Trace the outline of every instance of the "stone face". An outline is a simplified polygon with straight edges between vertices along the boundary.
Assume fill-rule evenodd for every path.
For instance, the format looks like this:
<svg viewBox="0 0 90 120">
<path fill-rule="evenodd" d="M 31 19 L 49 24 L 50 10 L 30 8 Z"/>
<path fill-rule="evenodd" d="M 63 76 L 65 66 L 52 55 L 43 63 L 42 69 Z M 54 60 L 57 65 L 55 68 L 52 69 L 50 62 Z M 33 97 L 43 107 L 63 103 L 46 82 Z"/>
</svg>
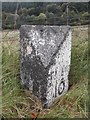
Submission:
<svg viewBox="0 0 90 120">
<path fill-rule="evenodd" d="M 65 93 L 68 89 L 68 75 L 70 66 L 71 52 L 71 30 L 69 26 L 53 26 L 35 25 L 22 25 L 20 29 L 20 55 L 21 71 L 20 69 L 21 75 L 21 82 L 23 87 L 27 89 L 32 91 L 34 95 L 35 95 L 41 100 L 44 105 L 48 106 L 59 96 Z"/>
</svg>

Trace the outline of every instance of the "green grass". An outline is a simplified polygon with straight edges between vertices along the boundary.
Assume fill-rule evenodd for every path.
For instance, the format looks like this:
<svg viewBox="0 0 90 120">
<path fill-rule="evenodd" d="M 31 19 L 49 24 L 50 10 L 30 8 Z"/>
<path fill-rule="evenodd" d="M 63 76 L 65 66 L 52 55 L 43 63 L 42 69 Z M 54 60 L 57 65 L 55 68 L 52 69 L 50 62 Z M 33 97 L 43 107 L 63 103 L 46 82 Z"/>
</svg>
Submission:
<svg viewBox="0 0 90 120">
<path fill-rule="evenodd" d="M 19 68 L 20 70 L 19 61 L 19 35 L 18 31 L 11 31 L 9 34 L 7 31 L 3 31 L 3 49 L 2 54 L 3 52 L 2 59 L 2 75 L 3 73 L 2 80 L 2 116 L 6 118 L 29 118 L 31 117 L 31 113 L 33 110 L 36 114 L 38 109 L 42 110 L 41 111 L 38 117 L 52 118 L 56 117 L 63 118 L 86 118 L 88 117 L 87 113 L 88 109 L 87 110 L 88 100 L 88 93 L 87 88 L 88 84 L 87 71 L 88 69 L 87 62 L 88 46 L 87 48 L 88 41 L 88 37 L 87 26 L 85 27 L 72 27 L 72 57 L 70 74 L 69 75 L 70 87 L 69 91 L 65 95 L 61 97 L 52 105 L 50 109 L 44 110 L 46 109 L 42 109 L 41 103 L 30 93 L 28 91 L 24 91 L 21 87 L 20 83 L 20 79 Z"/>
</svg>

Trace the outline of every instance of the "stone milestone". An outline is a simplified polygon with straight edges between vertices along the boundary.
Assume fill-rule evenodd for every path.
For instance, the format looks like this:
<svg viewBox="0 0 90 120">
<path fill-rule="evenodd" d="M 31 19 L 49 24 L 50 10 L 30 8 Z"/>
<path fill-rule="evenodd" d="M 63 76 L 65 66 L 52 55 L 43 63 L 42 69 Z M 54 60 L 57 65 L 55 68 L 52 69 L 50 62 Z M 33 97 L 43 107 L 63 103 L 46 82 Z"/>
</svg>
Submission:
<svg viewBox="0 0 90 120">
<path fill-rule="evenodd" d="M 71 30 L 70 26 L 51 26 L 45 25 L 47 26 L 41 25 L 22 25 L 20 29 L 20 62 L 21 82 L 22 86 L 26 89 L 30 90 L 36 96 L 41 100 L 44 106 L 50 106 L 57 97 L 59 97 L 65 93 L 68 89 L 69 84 L 68 80 L 68 76 L 70 67 L 71 55 Z"/>
</svg>

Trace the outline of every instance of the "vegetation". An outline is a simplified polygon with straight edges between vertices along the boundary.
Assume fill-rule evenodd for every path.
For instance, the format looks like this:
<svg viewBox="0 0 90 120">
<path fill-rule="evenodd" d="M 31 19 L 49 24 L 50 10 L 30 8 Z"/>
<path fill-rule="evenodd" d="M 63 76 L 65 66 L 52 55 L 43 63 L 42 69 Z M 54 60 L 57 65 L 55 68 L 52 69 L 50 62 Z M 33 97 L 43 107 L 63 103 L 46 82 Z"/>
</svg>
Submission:
<svg viewBox="0 0 90 120">
<path fill-rule="evenodd" d="M 48 109 L 47 110 L 43 109 L 41 104 L 37 98 L 27 91 L 23 90 L 20 84 L 20 75 L 19 68 L 20 70 L 19 61 L 19 34 L 18 30 L 16 31 L 9 31 L 7 30 L 3 31 L 3 49 L 2 54 L 3 52 L 2 59 L 2 70 L 3 74 L 2 81 L 2 116 L 6 118 L 28 118 L 32 117 L 32 113 L 34 113 L 35 116 L 38 112 L 40 110 L 38 117 L 49 118 L 56 118 L 54 117 L 63 118 L 87 118 L 88 116 L 88 93 L 87 89 L 88 83 L 87 72 L 88 68 L 87 64 L 88 46 L 87 48 L 88 42 L 88 31 L 87 26 L 82 26 L 84 27 L 72 27 L 72 55 L 71 68 L 69 77 L 70 85 L 69 91 L 65 95 L 61 97 Z M 39 16 L 43 16 L 46 18 L 44 14 L 40 14 Z"/>
<path fill-rule="evenodd" d="M 67 18 L 70 26 L 71 25 L 85 25 L 89 24 L 89 20 L 90 14 L 88 12 L 88 4 L 87 2 L 71 3 L 68 4 L 69 8 L 68 14 L 68 18 L 67 17 L 67 3 L 63 2 L 59 3 L 47 3 L 43 2 L 27 3 L 28 2 L 22 3 L 10 2 L 8 3 L 2 3 L 2 7 L 3 13 L 2 15 L 3 23 L 2 25 L 3 29 L 13 29 L 14 27 L 14 23 L 16 19 L 16 24 L 15 28 L 19 28 L 22 24 L 38 24 L 59 25 L 66 25 L 67 23 Z"/>
<path fill-rule="evenodd" d="M 90 15 L 88 12 L 88 3 L 84 2 L 74 3 L 69 3 L 69 7 L 68 16 L 67 15 L 67 3 L 64 2 L 60 3 L 49 3 L 37 2 L 27 3 L 29 2 L 21 3 L 12 2 L 4 3 L 3 1 L 2 6 L 2 26 L 4 30 L 3 29 L 2 35 L 3 39 L 2 48 L 2 101 L 0 95 L 0 109 L 1 107 L 1 102 L 2 104 L 2 116 L 5 118 L 30 118 L 33 116 L 37 116 L 37 113 L 39 118 L 57 118 L 55 117 L 62 118 L 88 118 L 88 67 L 88 63 L 87 59 L 88 55 L 88 27 L 86 26 L 79 26 L 81 25 L 85 25 L 89 24 L 89 19 Z M 67 93 L 55 101 L 55 103 L 48 109 L 42 109 L 42 105 L 38 99 L 31 93 L 25 90 L 21 87 L 20 80 L 19 49 L 19 31 L 16 29 L 19 29 L 22 24 L 35 24 L 62 25 L 66 25 L 67 23 L 67 18 L 69 23 L 72 27 L 72 50 L 71 67 L 69 77 L 69 86 L 70 84 L 69 90 Z M 8 29 L 12 29 L 13 30 L 8 30 Z M 1 45 L 0 48 L 1 50 Z M 1 90 L 1 85 L 0 88 Z M 0 94 L 1 96 L 1 91 Z"/>
</svg>

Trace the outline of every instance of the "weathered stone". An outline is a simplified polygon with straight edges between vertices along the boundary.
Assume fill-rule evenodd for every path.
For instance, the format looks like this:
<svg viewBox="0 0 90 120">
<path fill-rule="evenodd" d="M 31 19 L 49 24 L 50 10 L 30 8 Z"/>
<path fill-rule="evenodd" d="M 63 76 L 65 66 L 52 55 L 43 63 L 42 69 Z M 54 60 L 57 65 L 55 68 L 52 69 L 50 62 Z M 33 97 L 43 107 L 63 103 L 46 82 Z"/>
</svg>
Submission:
<svg viewBox="0 0 90 120">
<path fill-rule="evenodd" d="M 24 88 L 25 88 L 32 91 L 34 95 L 35 95 L 41 100 L 44 105 L 48 106 L 59 96 L 60 96 L 65 93 L 68 89 L 68 75 L 70 66 L 71 52 L 71 30 L 69 26 L 54 26 L 34 25 L 22 25 L 20 29 L 20 51 L 21 75 L 21 82 Z"/>
</svg>

